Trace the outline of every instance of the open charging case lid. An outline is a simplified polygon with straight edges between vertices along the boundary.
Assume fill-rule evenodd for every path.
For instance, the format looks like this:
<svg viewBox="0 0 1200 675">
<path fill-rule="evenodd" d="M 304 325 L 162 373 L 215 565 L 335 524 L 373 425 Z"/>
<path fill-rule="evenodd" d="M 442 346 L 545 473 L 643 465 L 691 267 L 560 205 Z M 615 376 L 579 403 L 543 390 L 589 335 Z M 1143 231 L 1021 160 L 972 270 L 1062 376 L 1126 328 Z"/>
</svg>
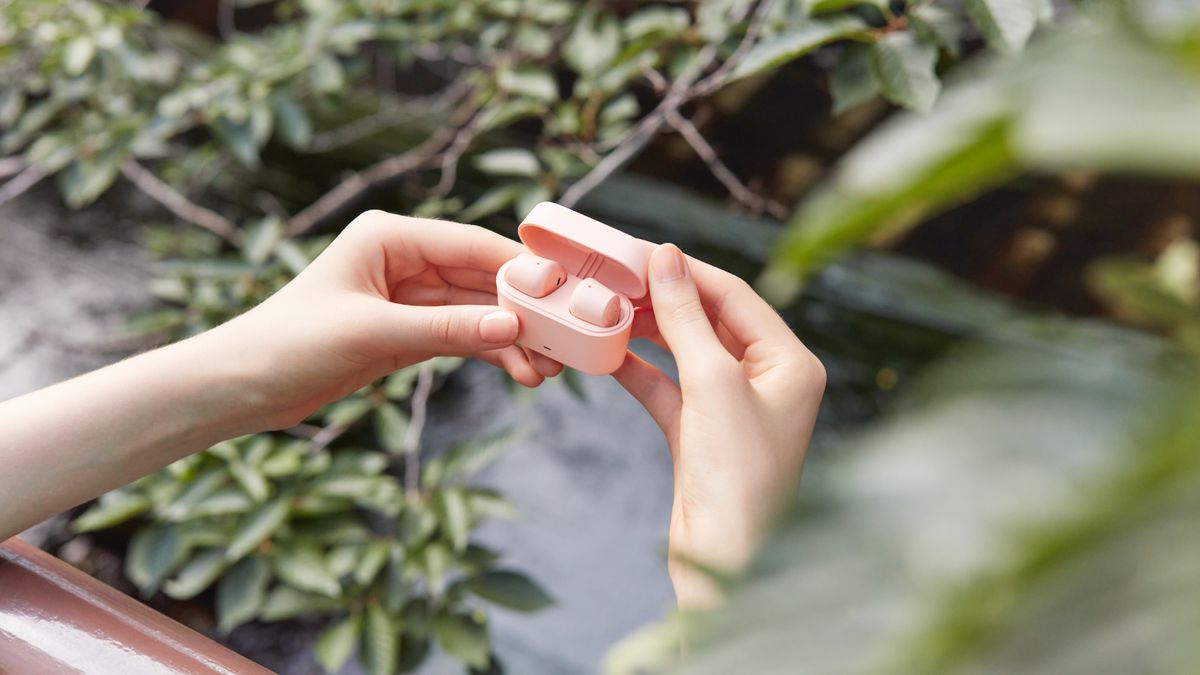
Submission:
<svg viewBox="0 0 1200 675">
<path fill-rule="evenodd" d="M 518 228 L 518 236 L 531 252 L 538 256 L 558 261 L 570 274 L 583 278 L 594 278 L 607 287 L 632 299 L 640 298 L 648 292 L 648 264 L 653 245 L 553 202 L 541 202 L 530 211 Z"/>
</svg>

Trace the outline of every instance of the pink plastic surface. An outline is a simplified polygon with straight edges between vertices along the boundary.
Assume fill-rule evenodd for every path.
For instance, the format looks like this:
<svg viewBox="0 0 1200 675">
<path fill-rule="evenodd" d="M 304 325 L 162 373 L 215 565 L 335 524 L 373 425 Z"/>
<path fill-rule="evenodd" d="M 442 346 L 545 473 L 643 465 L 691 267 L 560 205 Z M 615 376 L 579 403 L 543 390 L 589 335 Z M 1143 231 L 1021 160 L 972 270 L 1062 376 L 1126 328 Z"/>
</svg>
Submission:
<svg viewBox="0 0 1200 675">
<path fill-rule="evenodd" d="M 534 254 L 559 261 L 569 275 L 562 286 L 541 298 L 533 298 L 513 288 L 507 281 L 507 269 L 514 261 L 505 264 L 496 275 L 498 304 L 516 312 L 520 321 L 518 344 L 588 374 L 603 375 L 615 371 L 624 360 L 632 326 L 633 305 L 629 298 L 639 298 L 646 294 L 649 255 L 654 246 L 557 204 L 543 202 L 533 208 L 517 230 L 521 239 Z M 585 278 L 593 278 L 617 293 L 620 304 L 620 317 L 615 325 L 605 328 L 591 324 L 573 315 L 570 310 L 570 300 L 575 287 Z"/>
</svg>

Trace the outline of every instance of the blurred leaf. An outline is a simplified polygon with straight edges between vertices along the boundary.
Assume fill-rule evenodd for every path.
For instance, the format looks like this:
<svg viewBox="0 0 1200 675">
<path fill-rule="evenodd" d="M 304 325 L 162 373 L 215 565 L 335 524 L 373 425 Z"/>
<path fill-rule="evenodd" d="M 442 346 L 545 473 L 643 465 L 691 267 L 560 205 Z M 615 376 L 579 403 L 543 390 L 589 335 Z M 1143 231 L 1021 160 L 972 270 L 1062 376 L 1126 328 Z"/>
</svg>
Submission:
<svg viewBox="0 0 1200 675">
<path fill-rule="evenodd" d="M 388 560 L 390 549 L 389 543 L 382 541 L 374 541 L 368 544 L 354 571 L 354 579 L 359 585 L 366 586 L 372 583 L 383 566 Z"/>
<path fill-rule="evenodd" d="M 495 604 L 521 612 L 534 612 L 554 604 L 554 599 L 543 589 L 525 575 L 518 572 L 507 570 L 491 570 L 468 581 L 468 588 L 477 595 Z"/>
<path fill-rule="evenodd" d="M 399 515 L 398 530 L 398 535 L 406 546 L 412 548 L 420 545 L 431 535 L 437 525 L 437 520 L 433 513 L 422 504 L 409 503 Z"/>
<path fill-rule="evenodd" d="M 63 69 L 69 75 L 78 76 L 87 68 L 95 54 L 95 42 L 88 36 L 79 36 L 70 41 L 63 50 Z"/>
<path fill-rule="evenodd" d="M 315 646 L 315 651 L 318 661 L 327 673 L 333 673 L 339 671 L 353 653 L 362 631 L 362 617 L 358 614 L 352 614 L 343 620 L 330 626 L 320 635 Z"/>
<path fill-rule="evenodd" d="M 119 172 L 119 168 L 126 156 L 125 148 L 111 147 L 88 159 L 78 159 L 58 174 L 57 181 L 61 192 L 68 205 L 74 208 L 79 208 L 92 202 L 113 183 Z"/>
<path fill-rule="evenodd" d="M 805 22 L 780 34 L 763 40 L 755 45 L 745 56 L 730 75 L 729 82 L 774 68 L 811 52 L 821 46 L 837 40 L 848 38 L 867 31 L 869 27 L 859 18 L 847 14 L 835 17 L 815 19 Z"/>
<path fill-rule="evenodd" d="M 367 604 L 365 627 L 362 637 L 362 652 L 367 671 L 372 675 L 392 675 L 397 668 L 398 652 L 398 628 L 386 611 L 377 603 Z"/>
<path fill-rule="evenodd" d="M 497 491 L 483 488 L 468 488 L 463 490 L 469 512 L 480 517 L 494 517 L 510 519 L 515 519 L 518 515 L 516 507 L 510 501 Z"/>
<path fill-rule="evenodd" d="M 134 517 L 148 510 L 151 505 L 150 500 L 143 495 L 123 490 L 118 490 L 104 494 L 99 498 L 98 502 L 73 521 L 72 526 L 73 531 L 79 533 L 108 528 Z"/>
<path fill-rule="evenodd" d="M 388 452 L 396 454 L 405 452 L 409 421 L 408 416 L 399 409 L 394 403 L 385 402 L 375 408 L 374 421 L 374 428 L 381 445 Z"/>
<path fill-rule="evenodd" d="M 511 429 L 502 429 L 482 437 L 456 443 L 432 460 L 426 463 L 422 471 L 422 484 L 428 487 L 437 485 L 473 474 L 497 459 L 501 453 L 523 436 L 522 432 Z"/>
<path fill-rule="evenodd" d="M 216 605 L 219 631 L 226 633 L 257 616 L 264 602 L 266 587 L 270 579 L 270 573 L 266 563 L 261 556 L 249 556 L 241 560 L 223 575 L 217 586 Z"/>
<path fill-rule="evenodd" d="M 535 176 L 539 174 L 541 170 L 537 157 L 529 150 L 522 148 L 509 148 L 489 151 L 476 157 L 474 161 L 476 168 L 485 173 L 497 175 Z"/>
<path fill-rule="evenodd" d="M 843 53 L 842 58 L 830 74 L 830 91 L 833 102 L 832 115 L 839 115 L 848 110 L 855 108 L 872 99 L 880 92 L 871 72 L 870 61 L 870 48 L 864 45 L 849 45 Z"/>
<path fill-rule="evenodd" d="M 449 569 L 452 559 L 452 553 L 443 543 L 436 541 L 424 546 L 421 550 L 420 562 L 428 585 L 436 595 L 440 593 L 444 586 L 445 576 Z"/>
<path fill-rule="evenodd" d="M 552 103 L 558 100 L 559 96 L 557 84 L 551 74 L 543 70 L 525 69 L 521 70 L 502 70 L 497 79 L 499 86 L 514 93 L 548 103 Z"/>
<path fill-rule="evenodd" d="M 245 229 L 241 247 L 243 255 L 248 261 L 257 265 L 263 264 L 269 257 L 283 235 L 283 222 L 278 216 L 267 216 Z"/>
<path fill-rule="evenodd" d="M 433 632 L 438 643 L 449 655 L 472 667 L 480 669 L 488 665 L 490 653 L 490 643 L 486 624 L 476 621 L 471 615 L 452 613 L 439 613 L 434 617 Z"/>
<path fill-rule="evenodd" d="M 940 90 L 940 84 L 934 71 L 937 58 L 937 47 L 919 42 L 909 31 L 896 31 L 888 34 L 874 44 L 871 48 L 869 60 L 871 71 L 883 95 L 894 103 L 923 112 L 930 110 Z"/>
<path fill-rule="evenodd" d="M 936 44 L 940 49 L 954 57 L 959 57 L 961 49 L 960 41 L 963 27 L 960 18 L 952 11 L 944 7 L 931 3 L 917 6 L 912 9 L 908 15 L 915 29 L 923 42 Z"/>
<path fill-rule="evenodd" d="M 163 589 L 166 594 L 175 600 L 187 600 L 197 595 L 211 585 L 226 569 L 229 563 L 220 549 L 208 549 L 197 554 L 171 579 L 164 584 Z"/>
<path fill-rule="evenodd" d="M 523 190 L 524 186 L 520 184 L 507 184 L 493 188 L 484 194 L 477 200 L 457 215 L 462 222 L 473 223 L 500 211 L 511 204 Z M 411 385 L 403 396 L 407 396 L 411 389 Z"/>
<path fill-rule="evenodd" d="M 327 424 L 339 427 L 349 426 L 371 410 L 372 404 L 367 398 L 360 396 L 352 396 L 338 401 L 328 406 L 324 413 L 324 419 Z"/>
<path fill-rule="evenodd" d="M 338 597 L 341 593 L 341 586 L 337 579 L 325 568 L 322 558 L 315 548 L 298 546 L 284 549 L 272 548 L 270 560 L 273 571 L 280 579 L 299 590 L 312 592 L 333 598 Z"/>
<path fill-rule="evenodd" d="M 1004 53 L 1013 53 L 1021 50 L 1032 34 L 1038 20 L 1038 9 L 1032 0 L 965 0 L 965 8 L 968 15 L 978 28 L 990 47 Z"/>
<path fill-rule="evenodd" d="M 286 522 L 290 508 L 290 499 L 282 496 L 264 504 L 245 518 L 234 533 L 226 550 L 226 555 L 229 560 L 238 560 L 254 549 Z"/>
<path fill-rule="evenodd" d="M 435 509 L 443 531 L 455 552 L 460 552 L 465 549 L 471 528 L 471 522 L 465 497 L 461 490 L 449 488 L 436 492 L 434 496 Z"/>
<path fill-rule="evenodd" d="M 620 48 L 620 29 L 616 19 L 609 15 L 592 12 L 585 12 L 580 16 L 562 49 L 562 55 L 567 64 L 584 76 L 595 75 L 606 68 L 616 57 Z"/>
<path fill-rule="evenodd" d="M 664 37 L 672 37 L 681 33 L 690 25 L 691 19 L 686 9 L 680 7 L 648 6 L 637 10 L 624 20 L 623 31 L 627 40 L 636 40 L 657 34 Z"/>
<path fill-rule="evenodd" d="M 312 127 L 309 118 L 293 99 L 284 94 L 272 97 L 271 101 L 275 115 L 278 121 L 278 130 L 283 141 L 293 148 L 302 149 L 307 147 L 312 135 Z"/>
<path fill-rule="evenodd" d="M 259 618 L 263 621 L 269 622 L 285 620 L 299 616 L 329 614 L 343 609 L 343 604 L 341 600 L 298 590 L 288 585 L 279 585 L 270 591 L 260 613 Z"/>
<path fill-rule="evenodd" d="M 221 117 L 211 123 L 211 127 L 215 136 L 227 147 L 236 159 L 249 169 L 257 169 L 260 164 L 257 142 L 252 124 L 249 119 L 238 122 L 233 121 L 226 117 Z"/>
<path fill-rule="evenodd" d="M 136 585 L 145 598 L 157 591 L 163 580 L 170 573 L 181 563 L 188 552 L 189 548 L 176 529 L 169 525 L 151 525 L 140 529 L 133 537 L 126 552 L 124 569 L 126 577 Z"/>
</svg>

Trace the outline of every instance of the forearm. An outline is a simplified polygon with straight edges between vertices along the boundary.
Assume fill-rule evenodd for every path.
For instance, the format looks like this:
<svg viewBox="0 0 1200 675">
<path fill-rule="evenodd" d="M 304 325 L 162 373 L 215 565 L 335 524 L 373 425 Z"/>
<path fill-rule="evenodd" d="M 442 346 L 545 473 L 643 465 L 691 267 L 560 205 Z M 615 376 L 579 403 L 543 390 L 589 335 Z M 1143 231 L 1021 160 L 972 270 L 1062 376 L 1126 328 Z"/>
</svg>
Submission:
<svg viewBox="0 0 1200 675">
<path fill-rule="evenodd" d="M 222 439 L 254 431 L 257 404 L 251 379 L 239 360 L 227 358 L 221 345 L 224 338 L 219 330 L 140 355 L 62 383 L 0 403 L 0 507 L 0 540 L 9 537 L 44 519 L 154 471 L 182 457 L 205 448 Z"/>
</svg>

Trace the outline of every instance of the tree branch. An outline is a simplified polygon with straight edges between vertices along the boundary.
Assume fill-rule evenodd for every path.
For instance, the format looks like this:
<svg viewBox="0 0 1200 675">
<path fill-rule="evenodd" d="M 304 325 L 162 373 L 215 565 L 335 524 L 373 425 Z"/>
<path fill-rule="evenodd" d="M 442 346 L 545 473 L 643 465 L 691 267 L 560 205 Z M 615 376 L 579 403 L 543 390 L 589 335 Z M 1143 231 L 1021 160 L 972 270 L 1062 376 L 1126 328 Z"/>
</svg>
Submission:
<svg viewBox="0 0 1200 675">
<path fill-rule="evenodd" d="M 422 143 L 407 152 L 387 158 L 367 168 L 352 174 L 289 220 L 285 228 L 285 236 L 294 237 L 306 232 L 321 221 L 339 211 L 364 192 L 378 184 L 387 181 L 431 163 L 479 113 L 479 109 L 472 105 L 461 107 L 457 116 L 460 121 L 459 125 L 442 127 Z"/>
<path fill-rule="evenodd" d="M 761 32 L 774 0 L 762 0 L 756 9 L 744 34 L 742 39 L 731 55 L 711 74 L 694 85 L 689 92 L 689 98 L 694 98 L 707 96 L 722 86 L 729 75 L 740 63 L 757 41 L 758 36 Z"/>
<path fill-rule="evenodd" d="M 33 187 L 48 175 L 42 168 L 35 165 L 26 167 L 0 187 L 0 206 L 15 199 Z"/>
<path fill-rule="evenodd" d="M 134 160 L 130 159 L 121 166 L 121 173 L 141 191 L 180 218 L 210 231 L 231 243 L 240 244 L 241 236 L 234 222 L 215 212 L 193 202 Z"/>
<path fill-rule="evenodd" d="M 666 117 L 667 124 L 679 132 L 705 164 L 714 177 L 718 179 L 734 199 L 756 213 L 766 212 L 775 217 L 782 219 L 788 216 L 787 210 L 782 204 L 758 195 L 744 184 L 737 177 L 719 157 L 715 150 L 697 128 L 693 122 L 679 115 L 677 111 L 670 111 Z"/>
<path fill-rule="evenodd" d="M 426 361 L 420 368 L 415 389 L 411 401 L 411 417 L 404 441 L 405 471 L 405 490 L 409 499 L 415 499 L 419 493 L 420 455 L 420 440 L 427 418 L 428 399 L 432 389 L 433 371 L 432 362 Z"/>
<path fill-rule="evenodd" d="M 572 207 L 613 173 L 638 154 L 666 123 L 667 116 L 677 110 L 697 95 L 693 93 L 694 86 L 703 73 L 716 63 L 719 53 L 718 45 L 710 43 L 701 50 L 687 69 L 671 84 L 670 88 L 655 110 L 645 117 L 626 135 L 621 138 L 615 148 L 578 181 L 565 191 L 559 201 L 563 206 Z M 741 22 L 751 9 L 748 5 L 730 20 L 734 23 Z M 763 6 L 769 4 L 771 0 L 760 0 L 757 6 L 756 16 L 764 13 Z M 753 39 L 748 30 L 743 43 Z M 735 51 L 735 56 L 743 48 L 740 44 Z"/>
<path fill-rule="evenodd" d="M 28 167 L 24 158 L 18 155 L 0 158 L 0 177 L 7 177 L 18 173 Z"/>
<path fill-rule="evenodd" d="M 307 147 L 301 151 L 308 153 L 323 153 L 342 147 L 397 125 L 414 115 L 437 112 L 461 100 L 470 90 L 469 82 L 464 78 L 459 78 L 446 87 L 443 91 L 428 97 L 416 97 L 388 105 L 376 112 L 327 131 L 313 135 Z"/>
</svg>

